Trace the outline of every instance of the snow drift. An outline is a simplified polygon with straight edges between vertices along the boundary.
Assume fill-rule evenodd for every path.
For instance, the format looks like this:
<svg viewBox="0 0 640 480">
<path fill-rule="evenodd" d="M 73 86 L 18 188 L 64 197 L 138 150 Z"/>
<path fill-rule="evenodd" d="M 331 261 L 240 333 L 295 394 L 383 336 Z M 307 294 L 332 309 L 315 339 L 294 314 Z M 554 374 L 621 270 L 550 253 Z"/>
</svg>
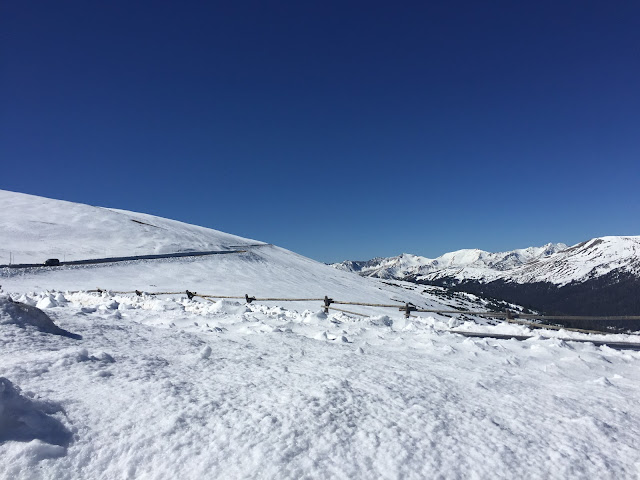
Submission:
<svg viewBox="0 0 640 480">
<path fill-rule="evenodd" d="M 0 325 L 5 324 L 13 324 L 23 328 L 31 328 L 44 333 L 59 335 L 71 338 L 80 339 L 81 337 L 65 330 L 57 326 L 46 313 L 39 308 L 34 306 L 12 300 L 8 295 L 0 295 Z M 39 302 L 40 306 L 48 307 L 56 305 L 48 295 Z"/>
<path fill-rule="evenodd" d="M 25 442 L 31 441 L 36 439 L 53 445 L 66 446 L 70 443 L 72 435 L 59 420 L 50 416 L 61 411 L 60 407 L 54 403 L 38 401 L 27 397 L 22 394 L 19 388 L 14 385 L 6 378 L 0 377 L 0 443 L 10 440 Z"/>
</svg>

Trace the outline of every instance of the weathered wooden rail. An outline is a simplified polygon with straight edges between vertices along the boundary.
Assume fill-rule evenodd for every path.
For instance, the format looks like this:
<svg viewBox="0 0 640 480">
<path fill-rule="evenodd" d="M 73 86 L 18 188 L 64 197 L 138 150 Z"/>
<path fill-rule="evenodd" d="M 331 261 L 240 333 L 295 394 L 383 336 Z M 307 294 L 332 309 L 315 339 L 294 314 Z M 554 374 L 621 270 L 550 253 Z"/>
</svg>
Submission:
<svg viewBox="0 0 640 480">
<path fill-rule="evenodd" d="M 544 322 L 549 322 L 561 320 L 583 320 L 609 322 L 622 321 L 640 321 L 640 316 L 567 316 L 532 314 L 525 314 L 509 310 L 505 311 L 479 311 L 418 308 L 413 303 L 404 303 L 404 305 L 346 301 L 335 300 L 326 296 L 322 298 L 283 298 L 267 297 L 262 298 L 247 295 L 239 296 L 218 295 L 198 293 L 187 290 L 183 291 L 163 292 L 144 292 L 140 290 L 128 291 L 110 291 L 98 288 L 87 292 L 109 292 L 117 294 L 135 294 L 139 296 L 144 295 L 186 295 L 190 299 L 198 297 L 210 300 L 215 299 L 235 299 L 240 300 L 244 299 L 246 303 L 259 302 L 304 302 L 323 301 L 321 307 L 326 314 L 333 310 L 364 317 L 370 315 L 339 308 L 332 305 L 347 305 L 382 308 L 392 308 L 404 312 L 405 317 L 409 318 L 414 313 L 431 313 L 449 315 L 466 315 L 480 317 L 502 319 L 506 322 L 523 325 L 533 328 L 564 330 L 585 333 L 594 333 L 601 334 L 606 332 L 595 330 L 583 329 L 529 321 L 534 319 Z"/>
<path fill-rule="evenodd" d="M 331 305 L 348 305 L 383 308 L 392 308 L 404 312 L 405 317 L 411 317 L 413 312 L 420 313 L 431 313 L 451 315 L 456 314 L 494 318 L 500 318 L 508 322 L 524 325 L 532 328 L 564 330 L 590 334 L 606 334 L 606 332 L 572 328 L 520 320 L 517 318 L 547 320 L 572 320 L 581 319 L 610 321 L 621 320 L 640 320 L 640 316 L 550 316 L 535 314 L 523 314 L 512 311 L 481 311 L 430 309 L 417 308 L 409 302 L 403 305 L 345 301 L 335 300 L 326 296 L 322 298 L 296 298 L 254 297 L 247 294 L 240 296 L 219 295 L 198 293 L 187 290 L 183 291 L 147 292 L 139 290 L 127 291 L 118 291 L 99 288 L 85 291 L 89 293 L 132 294 L 139 296 L 148 295 L 152 296 L 167 295 L 186 295 L 190 300 L 197 297 L 212 301 L 216 299 L 229 299 L 244 300 L 249 304 L 255 302 L 302 302 L 323 301 L 321 308 L 327 313 L 332 310 L 358 316 L 365 317 L 370 315 L 362 313 L 335 307 Z M 553 337 L 565 341 L 591 343 L 597 346 L 606 345 L 614 349 L 640 351 L 640 342 L 623 342 L 600 340 Z M 534 337 L 531 335 L 506 334 L 486 332 L 474 332 L 452 329 L 448 329 L 449 332 L 470 337 L 525 340 Z M 81 291 L 74 291 L 70 293 L 77 293 Z"/>
</svg>

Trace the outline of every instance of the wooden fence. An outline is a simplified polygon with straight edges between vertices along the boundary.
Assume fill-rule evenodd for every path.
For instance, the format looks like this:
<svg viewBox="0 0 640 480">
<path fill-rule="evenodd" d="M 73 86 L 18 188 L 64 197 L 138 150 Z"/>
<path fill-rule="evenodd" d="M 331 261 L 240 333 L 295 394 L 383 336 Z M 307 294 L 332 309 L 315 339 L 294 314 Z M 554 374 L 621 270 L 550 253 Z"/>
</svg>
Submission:
<svg viewBox="0 0 640 480">
<path fill-rule="evenodd" d="M 398 301 L 398 304 L 386 304 L 346 301 L 335 300 L 327 296 L 314 298 L 276 298 L 266 297 L 262 298 L 248 295 L 240 296 L 234 296 L 207 294 L 194 292 L 188 290 L 167 292 L 145 292 L 140 290 L 126 291 L 116 291 L 97 288 L 86 292 L 101 293 L 147 295 L 153 296 L 166 295 L 185 295 L 190 299 L 197 297 L 213 301 L 215 299 L 230 299 L 243 300 L 248 304 L 255 302 L 322 302 L 321 307 L 326 314 L 333 310 L 353 315 L 365 317 L 370 315 L 340 308 L 332 305 L 339 305 L 358 306 L 395 309 L 404 313 L 405 318 L 410 318 L 413 313 L 431 313 L 445 315 L 466 315 L 479 317 L 501 319 L 507 322 L 528 326 L 532 328 L 559 329 L 588 333 L 602 333 L 602 330 L 575 328 L 555 324 L 552 322 L 575 321 L 584 321 L 604 323 L 603 327 L 616 322 L 625 321 L 640 321 L 640 316 L 586 316 L 527 314 L 509 310 L 497 311 L 450 310 L 419 308 L 412 303 Z M 533 322 L 527 320 L 537 320 L 541 323 Z"/>
</svg>

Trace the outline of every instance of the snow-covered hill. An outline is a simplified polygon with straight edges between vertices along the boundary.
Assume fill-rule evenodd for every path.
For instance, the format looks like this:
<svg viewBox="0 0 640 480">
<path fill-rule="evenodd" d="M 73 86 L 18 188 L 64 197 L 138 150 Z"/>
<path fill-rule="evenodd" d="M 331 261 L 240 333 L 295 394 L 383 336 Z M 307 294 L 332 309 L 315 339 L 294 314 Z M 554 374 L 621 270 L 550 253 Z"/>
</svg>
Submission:
<svg viewBox="0 0 640 480">
<path fill-rule="evenodd" d="M 491 253 L 480 250 L 461 250 L 445 254 L 435 259 L 406 254 L 389 258 L 379 258 L 364 262 L 347 261 L 333 265 L 338 269 L 355 272 L 365 276 L 423 281 L 435 281 L 441 279 L 447 279 L 457 281 L 474 280 L 484 282 L 499 280 L 518 283 L 548 282 L 560 286 L 573 282 L 580 282 L 604 275 L 614 270 L 623 271 L 640 276 L 640 236 L 612 236 L 593 239 L 568 248 L 565 244 L 549 244 L 542 246 L 497 253 Z"/>
<path fill-rule="evenodd" d="M 539 330 L 505 323 L 480 325 L 473 320 L 423 314 L 406 319 L 397 309 L 349 306 L 365 316 L 333 311 L 326 316 L 317 301 L 298 302 L 188 299 L 183 295 L 155 296 L 112 292 L 90 293 L 87 289 L 162 291 L 187 289 L 222 295 L 315 298 L 327 295 L 337 299 L 377 303 L 412 302 L 421 307 L 486 308 L 486 301 L 466 293 L 449 293 L 443 288 L 361 277 L 314 261 L 278 247 L 156 217 L 0 191 L 3 207 L 0 211 L 0 245 L 18 261 L 39 262 L 69 249 L 81 256 L 127 255 L 196 250 L 224 250 L 242 244 L 244 253 L 74 266 L 0 270 L 0 479 L 140 478 L 145 479 L 255 478 L 276 479 L 319 478 L 634 478 L 640 464 L 640 351 L 623 351 L 572 341 L 587 334 Z M 474 339 L 457 335 L 452 329 L 532 335 L 527 341 Z M 631 335 L 597 335 L 599 340 L 638 341 Z"/>
<path fill-rule="evenodd" d="M 240 246 L 257 242 L 214 230 L 145 214 L 98 207 L 0 190 L 0 230 L 2 237 L 0 244 L 0 264 L 8 264 L 11 255 L 12 263 L 41 263 L 50 257 L 62 260 L 72 260 L 133 255 L 143 255 L 192 251 L 205 251 L 224 250 L 233 245 Z"/>
<path fill-rule="evenodd" d="M 339 300 L 387 304 L 409 302 L 428 308 L 451 308 L 451 301 L 443 302 L 438 297 L 410 284 L 392 286 L 377 279 L 366 279 L 344 272 L 278 247 L 210 229 L 143 214 L 102 208 L 0 190 L 0 230 L 2 234 L 1 251 L 7 258 L 10 251 L 14 260 L 41 262 L 50 257 L 63 259 L 63 252 L 73 252 L 74 257 L 87 258 L 94 256 L 143 254 L 208 250 L 226 251 L 231 247 L 240 247 L 246 252 L 211 256 L 127 262 L 112 264 L 23 269 L 0 269 L 0 283 L 5 291 L 20 293 L 48 290 L 78 290 L 100 288 L 113 290 L 172 291 L 190 290 L 217 295 L 289 298 L 322 298 L 326 295 Z M 482 308 L 485 303 L 472 296 L 459 295 L 455 305 L 460 308 Z M 316 301 L 290 304 L 295 310 L 317 309 L 320 304 Z M 358 313 L 383 314 L 388 310 L 364 307 Z"/>
</svg>

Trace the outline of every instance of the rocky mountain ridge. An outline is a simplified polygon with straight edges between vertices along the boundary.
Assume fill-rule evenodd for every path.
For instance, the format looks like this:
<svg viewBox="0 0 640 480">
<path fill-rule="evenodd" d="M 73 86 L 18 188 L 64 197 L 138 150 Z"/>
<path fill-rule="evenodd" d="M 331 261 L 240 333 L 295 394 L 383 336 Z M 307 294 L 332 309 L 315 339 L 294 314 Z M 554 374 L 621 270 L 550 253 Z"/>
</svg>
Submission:
<svg viewBox="0 0 640 480">
<path fill-rule="evenodd" d="M 387 258 L 377 258 L 367 261 L 347 261 L 332 265 L 336 268 L 357 273 L 363 276 L 391 279 L 417 281 L 436 281 L 448 278 L 452 283 L 474 280 L 486 283 L 498 280 L 520 283 L 548 282 L 560 286 L 575 282 L 584 281 L 607 274 L 614 270 L 620 270 L 634 274 L 640 273 L 640 236 L 609 236 L 589 240 L 570 247 L 561 243 L 550 243 L 540 247 L 532 247 L 504 252 L 492 253 L 477 249 L 466 249 L 447 253 L 434 259 L 408 254 Z"/>
<path fill-rule="evenodd" d="M 346 261 L 332 266 L 366 276 L 408 281 L 425 285 L 443 286 L 455 291 L 461 291 L 515 303 L 551 314 L 586 315 L 640 315 L 640 296 L 636 294 L 640 289 L 640 236 L 607 236 L 589 240 L 569 247 L 563 244 L 548 244 L 543 246 L 498 253 L 485 252 L 481 250 L 462 250 L 445 254 L 435 259 L 406 254 L 389 258 L 378 258 L 364 262 Z"/>
</svg>

